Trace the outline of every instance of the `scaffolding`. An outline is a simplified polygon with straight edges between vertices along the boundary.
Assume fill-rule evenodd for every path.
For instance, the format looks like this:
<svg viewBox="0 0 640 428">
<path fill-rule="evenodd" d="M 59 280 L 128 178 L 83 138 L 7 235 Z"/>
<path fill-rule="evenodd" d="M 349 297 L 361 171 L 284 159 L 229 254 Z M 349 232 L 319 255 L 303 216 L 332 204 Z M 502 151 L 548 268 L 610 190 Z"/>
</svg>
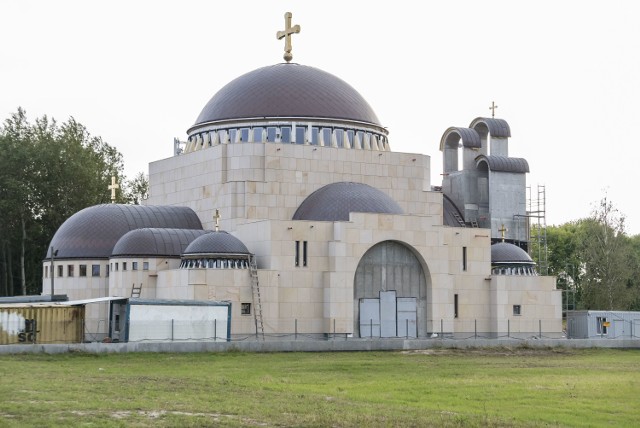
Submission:
<svg viewBox="0 0 640 428">
<path fill-rule="evenodd" d="M 533 256 L 532 252 L 537 252 L 538 272 L 542 275 L 548 275 L 549 268 L 548 263 L 547 231 L 546 218 L 546 189 L 545 185 L 537 185 L 537 194 L 535 194 L 531 186 L 527 186 L 527 218 L 529 219 L 528 238 L 529 243 L 528 247 L 530 256 Z"/>
</svg>

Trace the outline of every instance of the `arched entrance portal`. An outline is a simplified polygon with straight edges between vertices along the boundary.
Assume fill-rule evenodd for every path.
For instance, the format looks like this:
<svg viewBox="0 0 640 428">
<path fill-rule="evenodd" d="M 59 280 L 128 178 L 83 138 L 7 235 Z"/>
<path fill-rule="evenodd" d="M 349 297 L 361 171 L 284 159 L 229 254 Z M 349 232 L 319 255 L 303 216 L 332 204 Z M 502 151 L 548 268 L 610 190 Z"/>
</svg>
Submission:
<svg viewBox="0 0 640 428">
<path fill-rule="evenodd" d="M 373 246 L 364 255 L 358 265 L 354 280 L 354 332 L 357 337 L 425 336 L 426 332 L 427 278 L 422 265 L 413 251 L 404 244 L 393 241 L 384 241 Z M 379 315 L 377 323 L 375 314 Z"/>
</svg>

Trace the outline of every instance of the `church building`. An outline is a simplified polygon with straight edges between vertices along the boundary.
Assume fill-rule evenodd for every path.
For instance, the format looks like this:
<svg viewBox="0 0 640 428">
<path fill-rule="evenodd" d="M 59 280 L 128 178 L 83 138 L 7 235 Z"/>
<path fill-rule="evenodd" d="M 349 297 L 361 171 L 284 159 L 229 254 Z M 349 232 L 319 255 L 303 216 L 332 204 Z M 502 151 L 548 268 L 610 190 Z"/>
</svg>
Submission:
<svg viewBox="0 0 640 428">
<path fill-rule="evenodd" d="M 521 334 L 562 334 L 561 295 L 552 277 L 538 275 L 527 250 L 529 225 L 526 207 L 527 160 L 509 156 L 510 125 L 503 119 L 478 117 L 466 127 L 452 127 L 444 131 L 439 145 L 444 167 L 443 183 L 431 184 L 429 155 L 393 151 L 389 133 L 365 99 L 347 82 L 318 68 L 292 62 L 290 37 L 301 30 L 287 13 L 285 29 L 277 35 L 285 40 L 285 62 L 250 71 L 222 87 L 209 101 L 187 131 L 187 142 L 175 141 L 175 155 L 149 164 L 149 196 L 143 205 L 105 204 L 86 208 L 67 219 L 54 236 L 42 267 L 45 294 L 53 275 L 56 293 L 64 293 L 74 300 L 120 297 L 232 302 L 231 337 L 298 333 L 321 337 L 334 334 L 350 337 L 416 337 Z M 86 333 L 97 340 L 111 334 L 107 302 L 87 306 Z"/>
</svg>

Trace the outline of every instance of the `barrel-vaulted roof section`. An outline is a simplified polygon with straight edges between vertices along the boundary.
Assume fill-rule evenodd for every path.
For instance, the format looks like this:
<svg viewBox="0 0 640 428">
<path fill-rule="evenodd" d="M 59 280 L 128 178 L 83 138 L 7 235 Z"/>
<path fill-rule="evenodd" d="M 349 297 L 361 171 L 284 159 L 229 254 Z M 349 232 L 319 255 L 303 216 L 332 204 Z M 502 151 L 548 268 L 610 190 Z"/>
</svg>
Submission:
<svg viewBox="0 0 640 428">
<path fill-rule="evenodd" d="M 129 231 L 118 240 L 112 252 L 112 257 L 180 257 L 189 244 L 207 231 L 199 229 L 152 228 L 143 228 Z"/>
<path fill-rule="evenodd" d="M 118 204 L 104 204 L 86 208 L 73 215 L 64 222 L 57 231 L 50 244 L 46 257 L 51 258 L 51 246 L 57 254 L 53 256 L 58 259 L 78 258 L 87 259 L 109 258 L 115 245 L 121 237 L 131 230 L 143 228 L 167 228 L 190 229 L 202 229 L 202 225 L 196 213 L 188 207 L 168 206 L 149 206 Z"/>
<path fill-rule="evenodd" d="M 530 172 L 528 162 L 523 158 L 517 158 L 502 156 L 491 156 L 481 155 L 476 158 L 476 167 L 485 162 L 491 171 L 507 172 L 522 173 L 526 173 Z"/>
<path fill-rule="evenodd" d="M 283 63 L 257 69 L 241 76 L 230 82 L 216 93 L 205 106 L 188 133 L 203 125 L 224 121 L 247 119 L 282 118 L 304 118 L 335 119 L 367 123 L 381 127 L 379 120 L 367 101 L 348 83 L 331 74 L 316 68 L 293 63 Z"/>
<path fill-rule="evenodd" d="M 503 138 L 511 137 L 510 128 L 506 120 L 502 119 L 488 118 L 478 117 L 472 121 L 469 127 L 474 129 L 480 133 L 486 135 L 486 130 L 492 137 Z"/>
<path fill-rule="evenodd" d="M 440 146 L 440 151 L 444 150 L 445 146 L 456 147 L 461 139 L 464 147 L 471 148 L 481 148 L 481 140 L 479 135 L 476 130 L 470 128 L 450 127 L 444 133 L 441 139 Z"/>
</svg>

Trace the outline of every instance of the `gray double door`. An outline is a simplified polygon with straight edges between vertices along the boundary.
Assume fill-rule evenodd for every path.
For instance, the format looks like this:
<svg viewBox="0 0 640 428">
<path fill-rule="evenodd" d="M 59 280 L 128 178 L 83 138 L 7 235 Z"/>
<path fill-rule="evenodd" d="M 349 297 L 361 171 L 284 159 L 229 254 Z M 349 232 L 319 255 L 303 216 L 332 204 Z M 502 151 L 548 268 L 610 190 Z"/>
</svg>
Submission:
<svg viewBox="0 0 640 428">
<path fill-rule="evenodd" d="M 378 298 L 364 298 L 360 299 L 360 303 L 359 314 L 360 314 L 359 325 L 360 337 L 381 337 L 385 338 L 402 337 L 413 338 L 417 337 L 417 299 L 414 297 L 396 297 L 396 291 L 381 291 Z"/>
</svg>

